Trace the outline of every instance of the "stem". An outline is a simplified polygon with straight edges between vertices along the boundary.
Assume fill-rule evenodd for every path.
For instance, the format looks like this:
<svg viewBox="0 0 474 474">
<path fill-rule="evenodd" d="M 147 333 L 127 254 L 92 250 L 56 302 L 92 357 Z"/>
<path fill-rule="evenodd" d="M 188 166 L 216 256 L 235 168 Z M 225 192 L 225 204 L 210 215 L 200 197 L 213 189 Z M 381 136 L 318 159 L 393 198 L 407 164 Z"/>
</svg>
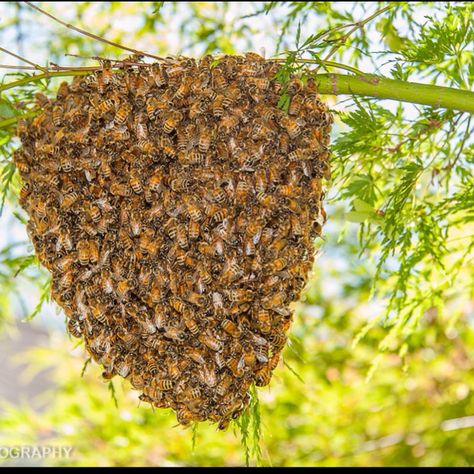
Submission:
<svg viewBox="0 0 474 474">
<path fill-rule="evenodd" d="M 33 110 L 25 113 L 21 115 L 9 118 L 10 119 L 1 120 L 0 123 L 0 128 L 4 128 L 11 125 L 15 124 L 18 120 L 33 117 L 41 113 L 41 110 Z"/>
<path fill-rule="evenodd" d="M 408 102 L 431 106 L 437 108 L 443 108 L 474 113 L 474 92 L 440 86 L 394 80 L 371 74 L 366 74 L 362 76 L 338 74 L 316 74 L 312 76 L 318 81 L 320 94 L 339 95 L 349 95 L 364 96 Z M 85 75 L 89 73 L 91 69 L 86 70 L 78 70 L 51 72 L 36 75 L 15 81 L 0 87 L 0 92 L 19 86 L 46 78 Z"/>
<path fill-rule="evenodd" d="M 68 71 L 50 72 L 42 74 L 39 74 L 27 77 L 21 79 L 7 84 L 0 87 L 0 92 L 2 92 L 9 89 L 27 84 L 31 82 L 36 82 L 45 78 L 58 77 L 72 76 L 81 75 L 85 75 L 98 68 L 88 68 L 85 70 L 79 70 L 78 71 L 76 67 L 75 70 Z"/>
<path fill-rule="evenodd" d="M 363 77 L 339 74 L 316 74 L 314 77 L 319 85 L 320 94 L 341 95 L 353 95 L 366 96 L 384 99 L 389 99 L 431 106 L 435 108 L 443 108 L 474 113 L 474 92 L 446 87 L 394 80 L 371 74 L 367 74 Z"/>
<path fill-rule="evenodd" d="M 40 71 L 46 72 L 46 69 L 16 54 L 8 50 L 1 47 L 0 46 L 0 51 L 1 51 L 9 55 L 14 57 L 19 60 L 28 64 L 32 67 L 37 70 L 42 70 Z"/>
<path fill-rule="evenodd" d="M 381 14 L 390 9 L 394 5 L 389 5 L 385 7 L 378 10 L 367 18 L 355 24 L 354 27 L 340 38 L 338 40 L 337 44 L 335 44 L 328 54 L 324 59 L 324 61 L 328 61 L 332 55 L 334 55 L 342 44 L 346 41 L 349 36 L 359 29 L 363 28 L 366 24 Z"/>
</svg>

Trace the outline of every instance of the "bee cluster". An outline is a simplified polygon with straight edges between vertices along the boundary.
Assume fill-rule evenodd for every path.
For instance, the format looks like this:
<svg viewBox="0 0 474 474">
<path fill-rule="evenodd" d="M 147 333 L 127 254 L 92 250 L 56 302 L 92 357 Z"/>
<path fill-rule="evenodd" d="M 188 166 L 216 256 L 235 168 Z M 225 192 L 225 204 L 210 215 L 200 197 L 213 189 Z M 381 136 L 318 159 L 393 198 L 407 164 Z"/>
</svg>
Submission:
<svg viewBox="0 0 474 474">
<path fill-rule="evenodd" d="M 320 100 L 314 82 L 291 78 L 284 91 L 290 102 L 287 112 L 278 107 L 283 87 L 274 79 L 279 66 L 251 52 L 243 56 L 167 59 L 159 63 L 113 70 L 106 64 L 97 72 L 60 84 L 55 101 L 36 95 L 43 112 L 31 121 L 18 123 L 22 147 L 13 158 L 24 182 L 19 202 L 29 215 L 27 229 L 40 262 L 52 273 L 52 298 L 65 310 L 69 334 L 83 339 L 90 356 L 103 367 L 106 380 L 118 374 L 143 393 L 139 397 L 157 407 L 172 407 L 182 425 L 210 419 L 223 429 L 248 406 L 250 384 L 267 385 L 285 344 L 292 316 L 288 306 L 299 297 L 313 261 L 313 239 L 320 234 L 325 217 L 322 202 L 321 178 L 329 176 L 329 135 L 333 117 Z"/>
</svg>

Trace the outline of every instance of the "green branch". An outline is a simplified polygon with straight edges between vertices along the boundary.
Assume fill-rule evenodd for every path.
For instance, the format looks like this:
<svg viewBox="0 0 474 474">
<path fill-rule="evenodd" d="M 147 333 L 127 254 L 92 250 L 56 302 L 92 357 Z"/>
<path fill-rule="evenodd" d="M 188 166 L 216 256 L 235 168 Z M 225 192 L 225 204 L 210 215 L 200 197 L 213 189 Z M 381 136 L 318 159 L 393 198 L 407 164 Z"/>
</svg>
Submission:
<svg viewBox="0 0 474 474">
<path fill-rule="evenodd" d="M 366 96 L 414 103 L 431 106 L 435 108 L 443 108 L 474 113 L 474 92 L 446 87 L 390 79 L 370 74 L 363 76 L 336 74 L 315 74 L 315 78 L 318 82 L 320 94 Z"/>
<path fill-rule="evenodd" d="M 319 85 L 320 94 L 366 96 L 400 101 L 432 106 L 436 108 L 443 108 L 474 113 L 474 92 L 470 91 L 434 85 L 430 85 L 391 79 L 370 74 L 358 75 L 350 75 L 325 73 L 313 75 Z M 5 90 L 52 77 L 62 77 L 89 74 L 91 70 L 66 70 L 68 71 L 50 72 L 46 74 L 39 74 L 25 78 L 0 86 L 0 92 Z M 334 66 L 339 63 L 335 63 L 328 66 Z"/>
<path fill-rule="evenodd" d="M 61 77 L 83 75 L 91 74 L 91 70 L 94 70 L 98 68 L 89 68 L 87 69 L 69 70 L 54 72 L 50 72 L 29 76 L 0 86 L 0 92 L 16 87 L 18 87 L 32 82 L 36 82 L 43 79 L 48 79 L 54 77 Z"/>
<path fill-rule="evenodd" d="M 20 119 L 24 119 L 33 117 L 37 115 L 42 111 L 40 110 L 32 110 L 23 114 L 6 119 L 2 120 L 0 120 L 0 128 L 4 128 L 14 124 Z"/>
</svg>

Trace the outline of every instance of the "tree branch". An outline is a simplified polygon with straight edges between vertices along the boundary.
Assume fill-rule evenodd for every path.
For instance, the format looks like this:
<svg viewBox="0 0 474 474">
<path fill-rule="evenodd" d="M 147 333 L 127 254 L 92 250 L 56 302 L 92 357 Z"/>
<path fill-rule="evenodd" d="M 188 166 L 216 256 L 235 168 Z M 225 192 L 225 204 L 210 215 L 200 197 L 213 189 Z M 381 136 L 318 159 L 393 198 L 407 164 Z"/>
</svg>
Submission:
<svg viewBox="0 0 474 474">
<path fill-rule="evenodd" d="M 435 108 L 443 108 L 474 113 L 474 92 L 440 86 L 394 80 L 371 74 L 360 76 L 337 74 L 316 74 L 314 77 L 318 83 L 320 94 L 366 96 L 384 99 L 388 99 L 431 106 Z"/>
<path fill-rule="evenodd" d="M 19 120 L 33 117 L 41 113 L 41 110 L 31 110 L 27 112 L 18 116 L 12 117 L 8 119 L 2 120 L 0 120 L 0 129 L 15 124 Z"/>
<path fill-rule="evenodd" d="M 365 96 L 383 99 L 388 99 L 431 106 L 435 108 L 443 108 L 465 112 L 474 113 L 474 92 L 435 85 L 422 84 L 390 79 L 371 74 L 357 75 L 333 74 L 314 74 L 313 76 L 317 82 L 320 94 Z M 70 70 L 50 72 L 31 76 L 0 86 L 0 92 L 46 78 L 85 75 L 97 67 L 84 67 Z M 114 72 L 124 70 L 117 67 Z"/>
<path fill-rule="evenodd" d="M 47 72 L 45 68 L 34 63 L 8 50 L 1 47 L 0 46 L 0 51 L 1 51 L 20 60 L 21 61 L 26 63 L 30 65 L 33 69 L 40 70 L 44 72 Z"/>
</svg>

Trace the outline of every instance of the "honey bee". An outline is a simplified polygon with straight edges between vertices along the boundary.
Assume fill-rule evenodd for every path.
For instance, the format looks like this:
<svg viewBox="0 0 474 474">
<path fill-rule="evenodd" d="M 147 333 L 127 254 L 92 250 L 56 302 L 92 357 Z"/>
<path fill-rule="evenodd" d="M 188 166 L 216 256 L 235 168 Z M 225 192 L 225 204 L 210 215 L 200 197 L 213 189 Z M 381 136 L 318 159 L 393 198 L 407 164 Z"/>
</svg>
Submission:
<svg viewBox="0 0 474 474">
<path fill-rule="evenodd" d="M 134 123 L 134 128 L 135 132 L 140 144 L 140 141 L 144 140 L 148 140 L 149 134 L 148 136 L 148 131 L 147 126 L 145 122 L 146 119 L 144 117 L 142 112 L 139 112 L 136 117 Z"/>
<path fill-rule="evenodd" d="M 88 264 L 90 256 L 89 251 L 89 242 L 86 240 L 80 240 L 77 244 L 76 249 L 77 247 L 77 255 L 79 263 L 84 266 Z"/>
<path fill-rule="evenodd" d="M 286 295 L 284 292 L 280 291 L 275 293 L 269 297 L 263 299 L 262 301 L 262 305 L 264 309 L 272 309 L 276 310 L 277 307 L 284 305 L 284 304 L 286 300 Z"/>
<path fill-rule="evenodd" d="M 146 104 L 146 113 L 150 121 L 156 118 L 161 110 L 163 110 L 162 107 L 162 102 L 156 97 L 152 96 L 147 99 Z"/>
<path fill-rule="evenodd" d="M 256 254 L 256 246 L 252 239 L 246 239 L 244 242 L 244 252 L 246 256 L 251 256 Z"/>
<path fill-rule="evenodd" d="M 20 190 L 19 195 L 19 199 L 21 203 L 26 201 L 29 196 L 32 189 L 31 185 L 27 182 L 25 183 L 24 183 Z"/>
<path fill-rule="evenodd" d="M 288 114 L 291 115 L 299 115 L 303 106 L 303 102 L 304 100 L 302 95 L 294 95 L 291 99 L 288 109 Z"/>
<path fill-rule="evenodd" d="M 196 240 L 199 238 L 200 232 L 200 227 L 198 222 L 193 220 L 192 220 L 188 222 L 188 228 L 187 230 L 189 239 L 192 240 Z"/>
<path fill-rule="evenodd" d="M 211 132 L 209 128 L 202 128 L 200 132 L 198 146 L 199 150 L 201 153 L 205 153 L 209 150 L 211 143 L 212 137 Z"/>
<path fill-rule="evenodd" d="M 284 258 L 277 258 L 268 264 L 267 269 L 267 271 L 276 273 L 281 271 L 286 267 L 288 263 L 286 259 Z"/>
<path fill-rule="evenodd" d="M 281 252 L 287 245 L 287 240 L 283 238 L 278 238 L 273 241 L 269 247 L 269 248 L 273 253 L 277 255 L 281 253 Z M 271 268 L 272 264 L 270 264 Z M 275 270 L 278 271 L 280 270 Z"/>
<path fill-rule="evenodd" d="M 225 96 L 221 94 L 220 94 L 218 95 L 217 95 L 212 104 L 212 111 L 214 116 L 217 117 L 221 117 L 224 113 L 224 106 Z"/>
<path fill-rule="evenodd" d="M 90 204 L 88 209 L 88 213 L 90 218 L 92 221 L 92 222 L 97 223 L 100 221 L 101 217 L 101 213 L 100 209 L 97 205 L 93 204 Z"/>
<path fill-rule="evenodd" d="M 216 386 L 217 382 L 217 377 L 216 375 L 214 366 L 210 364 L 202 364 L 198 369 L 198 373 L 203 384 L 209 386 L 207 387 L 212 388 Z"/>
<path fill-rule="evenodd" d="M 179 246 L 183 249 L 187 249 L 189 245 L 188 237 L 188 233 L 186 227 L 182 224 L 178 224 L 176 228 L 176 238 Z"/>
<path fill-rule="evenodd" d="M 116 293 L 118 297 L 120 300 L 124 300 L 127 296 L 131 289 L 130 284 L 127 280 L 122 280 L 117 284 L 116 289 Z"/>
<path fill-rule="evenodd" d="M 127 197 L 130 195 L 130 191 L 129 187 L 125 184 L 118 182 L 112 182 L 109 189 L 111 194 L 116 196 Z"/>
<path fill-rule="evenodd" d="M 195 293 L 191 291 L 187 291 L 185 297 L 188 302 L 196 306 L 200 307 L 204 307 L 206 303 L 206 297 L 198 293 Z"/>
<path fill-rule="evenodd" d="M 189 346 L 185 348 L 185 355 L 198 364 L 204 364 L 206 363 L 205 352 L 197 348 L 191 347 Z"/>
<path fill-rule="evenodd" d="M 106 324 L 107 322 L 107 315 L 106 317 L 107 308 L 101 304 L 93 304 L 95 305 L 91 305 L 91 314 L 95 320 L 102 324 Z"/>
<path fill-rule="evenodd" d="M 146 104 L 147 83 L 146 82 L 140 72 L 138 75 L 136 84 L 134 89 L 135 97 L 135 102 L 138 108 L 142 109 Z"/>
<path fill-rule="evenodd" d="M 214 187 L 213 189 L 209 190 L 206 196 L 207 198 L 210 202 L 214 202 L 219 204 L 223 204 L 227 199 L 227 194 L 225 190 L 220 187 Z"/>
<path fill-rule="evenodd" d="M 198 336 L 198 338 L 199 342 L 213 351 L 218 352 L 222 350 L 222 345 L 217 339 L 210 335 L 205 333 Z"/>
<path fill-rule="evenodd" d="M 288 154 L 290 147 L 290 137 L 288 133 L 282 132 L 279 136 L 279 147 L 280 151 L 284 154 Z"/>
<path fill-rule="evenodd" d="M 191 422 L 196 421 L 196 416 L 190 409 L 186 407 L 181 407 L 177 412 L 177 419 L 180 424 L 184 426 L 188 426 Z"/>
<path fill-rule="evenodd" d="M 262 67 L 260 64 L 252 63 L 246 63 L 241 69 L 241 75 L 245 77 L 246 76 L 257 76 L 262 71 Z"/>
<path fill-rule="evenodd" d="M 256 372 L 255 384 L 260 387 L 265 386 L 269 384 L 271 379 L 271 370 L 269 366 L 265 366 L 261 368 Z"/>
<path fill-rule="evenodd" d="M 69 90 L 69 86 L 67 82 L 66 81 L 62 81 L 58 89 L 56 98 L 61 101 L 65 99 L 68 95 L 70 91 Z"/>
<path fill-rule="evenodd" d="M 17 120 L 17 135 L 20 136 L 20 137 L 26 133 L 28 129 L 27 122 L 25 119 L 22 118 Z"/>
<path fill-rule="evenodd" d="M 233 337 L 237 338 L 241 337 L 242 333 L 241 329 L 232 321 L 228 319 L 225 319 L 222 323 L 222 327 L 224 331 L 231 335 Z"/>
<path fill-rule="evenodd" d="M 245 360 L 243 356 L 239 357 L 241 358 L 237 358 L 233 357 L 228 359 L 226 364 L 228 368 L 231 372 L 234 377 L 239 378 L 243 377 L 244 374 Z"/>
<path fill-rule="evenodd" d="M 250 188 L 248 182 L 244 180 L 240 180 L 237 184 L 236 188 L 235 197 L 235 201 L 237 204 L 242 205 L 245 203 L 250 190 Z"/>
<path fill-rule="evenodd" d="M 280 123 L 286 130 L 288 134 L 290 139 L 294 139 L 298 137 L 302 133 L 305 123 L 304 119 L 300 118 L 295 119 L 288 116 L 286 116 L 281 119 Z"/>
<path fill-rule="evenodd" d="M 36 145 L 36 149 L 38 153 L 42 153 L 47 155 L 51 155 L 55 154 L 58 150 L 56 146 L 51 143 L 47 143 L 37 142 Z"/>
<path fill-rule="evenodd" d="M 143 357 L 146 363 L 146 370 L 150 372 L 153 376 L 154 375 L 159 372 L 158 371 L 158 364 L 156 359 L 152 357 L 150 353 L 145 353 Z M 159 390 L 163 390 L 164 389 L 159 386 L 159 381 L 156 381 L 156 385 Z"/>
<path fill-rule="evenodd" d="M 174 145 L 168 136 L 165 136 L 161 142 L 160 146 L 161 145 L 163 153 L 167 156 L 173 157 L 176 156 L 176 150 Z"/>
<path fill-rule="evenodd" d="M 89 76 L 86 78 L 86 82 L 89 87 L 95 87 L 97 90 L 99 94 L 103 95 L 105 92 L 105 84 L 104 80 L 103 71 L 99 70 L 96 70 L 93 75 Z"/>
<path fill-rule="evenodd" d="M 228 213 L 228 211 L 226 208 L 218 206 L 219 205 L 206 203 L 204 207 L 204 211 L 207 216 L 213 221 L 215 222 L 219 222 L 223 221 L 226 217 Z M 214 197 L 212 195 L 208 195 L 211 200 L 214 200 Z"/>
<path fill-rule="evenodd" d="M 169 303 L 172 308 L 176 311 L 181 314 L 185 313 L 187 310 L 186 306 L 184 303 L 184 302 L 177 298 L 170 298 Z"/>
<path fill-rule="evenodd" d="M 262 333 L 267 334 L 271 331 L 271 319 L 269 311 L 265 310 L 260 310 L 257 312 L 257 316 L 258 326 Z"/>
<path fill-rule="evenodd" d="M 137 194 L 141 194 L 143 192 L 143 188 L 141 180 L 138 174 L 136 173 L 131 173 L 129 181 L 131 189 Z"/>
<path fill-rule="evenodd" d="M 115 114 L 114 121 L 115 126 L 120 126 L 124 124 L 132 110 L 132 107 L 128 101 L 125 101 L 120 104 Z"/>
<path fill-rule="evenodd" d="M 262 91 L 267 91 L 270 87 L 271 83 L 269 79 L 263 78 L 252 77 L 248 79 L 248 82 L 253 85 L 258 89 Z"/>
<path fill-rule="evenodd" d="M 298 161 L 304 159 L 306 159 L 307 155 L 307 154 L 306 150 L 299 148 L 293 151 L 288 154 L 288 157 L 290 161 Z"/>
<path fill-rule="evenodd" d="M 228 132 L 236 127 L 237 127 L 240 122 L 240 118 L 236 115 L 232 114 L 226 114 L 221 120 L 219 124 L 219 131 L 224 133 L 228 133 Z"/>
<path fill-rule="evenodd" d="M 260 241 L 263 229 L 263 226 L 260 220 L 256 219 L 249 222 L 247 228 L 246 226 L 245 232 L 246 236 L 250 237 L 255 245 L 257 245 Z"/>
<path fill-rule="evenodd" d="M 167 326 L 164 335 L 165 337 L 176 341 L 181 342 L 186 338 L 186 336 L 183 331 L 179 328 L 174 326 Z"/>
<path fill-rule="evenodd" d="M 43 93 L 38 91 L 38 92 L 35 93 L 35 101 L 38 107 L 44 109 L 42 108 L 46 108 L 51 103 L 49 98 L 44 94 Z"/>
<path fill-rule="evenodd" d="M 258 202 L 260 203 L 262 207 L 269 209 L 273 209 L 277 207 L 279 203 L 279 202 L 276 196 L 272 194 L 260 193 L 258 193 L 256 197 Z"/>
<path fill-rule="evenodd" d="M 73 254 L 69 254 L 62 257 L 58 259 L 54 262 L 54 268 L 58 270 L 63 272 L 67 271 L 73 266 L 76 261 L 75 257 Z"/>
<path fill-rule="evenodd" d="M 266 246 L 268 246 L 272 241 L 274 236 L 274 232 L 272 228 L 268 227 L 266 227 L 262 230 L 261 237 L 261 245 Z"/>
<path fill-rule="evenodd" d="M 113 129 L 110 134 L 112 140 L 117 141 L 124 141 L 129 139 L 130 138 L 130 134 L 129 130 L 125 127 L 120 127 L 122 128 Z"/>
<path fill-rule="evenodd" d="M 169 113 L 163 124 L 163 131 L 168 134 L 172 133 L 177 127 L 179 123 L 183 118 L 183 116 L 181 112 L 175 111 Z"/>
<path fill-rule="evenodd" d="M 170 183 L 170 187 L 174 192 L 187 191 L 189 188 L 191 184 L 190 180 L 187 179 L 181 176 L 178 177 L 173 179 L 172 179 Z"/>
<path fill-rule="evenodd" d="M 55 105 L 53 108 L 52 113 L 52 118 L 53 124 L 57 127 L 61 126 L 63 118 L 63 107 L 59 105 Z"/>
<path fill-rule="evenodd" d="M 162 188 L 163 183 L 165 182 L 163 172 L 160 170 L 156 170 L 150 178 L 148 184 L 148 186 L 150 190 L 155 192 L 159 192 Z"/>
<path fill-rule="evenodd" d="M 95 241 L 91 240 L 88 244 L 88 258 L 91 263 L 97 263 L 99 259 L 99 250 L 98 243 Z M 78 251 L 78 257 L 79 255 L 79 249 Z"/>
<path fill-rule="evenodd" d="M 74 337 L 79 338 L 83 337 L 82 336 L 82 331 L 79 322 L 73 319 L 69 319 L 67 325 L 68 332 Z"/>
<path fill-rule="evenodd" d="M 165 73 L 158 63 L 156 63 L 151 66 L 151 76 L 155 83 L 157 87 L 161 87 L 166 85 L 166 78 Z"/>
<path fill-rule="evenodd" d="M 284 334 L 280 333 L 275 333 L 275 332 L 271 335 L 270 339 L 273 349 L 274 352 L 278 352 L 282 350 L 285 345 L 287 341 L 287 337 Z"/>
<path fill-rule="evenodd" d="M 302 91 L 304 87 L 302 80 L 297 77 L 293 77 L 289 82 L 287 88 L 287 93 L 291 95 L 295 95 Z"/>
<path fill-rule="evenodd" d="M 253 369 L 257 363 L 257 360 L 255 352 L 251 345 L 247 342 L 243 347 L 243 357 L 245 366 L 251 369 Z"/>
<path fill-rule="evenodd" d="M 175 99 L 181 100 L 189 94 L 193 80 L 194 79 L 190 76 L 184 78 L 175 93 Z"/>
<path fill-rule="evenodd" d="M 24 161 L 16 159 L 15 164 L 16 168 L 18 169 L 21 174 L 29 174 L 31 170 L 30 166 Z"/>
<path fill-rule="evenodd" d="M 130 250 L 133 246 L 133 242 L 128 233 L 124 228 L 119 229 L 118 238 L 118 242 L 123 249 L 126 250 Z"/>
<path fill-rule="evenodd" d="M 99 103 L 97 107 L 97 112 L 101 115 L 103 115 L 112 110 L 115 109 L 115 101 L 111 99 L 106 99 Z"/>
<path fill-rule="evenodd" d="M 200 330 L 199 326 L 196 321 L 192 312 L 186 309 L 182 315 L 184 320 L 184 322 L 187 328 L 191 333 L 191 334 L 196 335 Z"/>
</svg>

